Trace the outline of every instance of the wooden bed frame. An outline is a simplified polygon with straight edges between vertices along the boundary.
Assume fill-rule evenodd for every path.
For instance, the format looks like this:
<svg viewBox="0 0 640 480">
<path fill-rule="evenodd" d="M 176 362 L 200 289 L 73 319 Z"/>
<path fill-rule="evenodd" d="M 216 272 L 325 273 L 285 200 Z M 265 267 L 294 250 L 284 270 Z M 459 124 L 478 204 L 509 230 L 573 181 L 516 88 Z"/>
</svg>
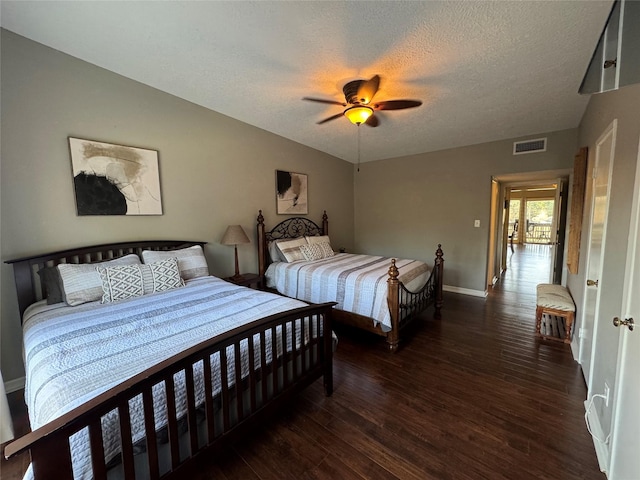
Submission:
<svg viewBox="0 0 640 480">
<path fill-rule="evenodd" d="M 284 401 L 320 377 L 324 378 L 325 395 L 330 396 L 333 390 L 331 317 L 333 308 L 331 303 L 300 308 L 267 317 L 209 339 L 146 370 L 49 423 L 7 445 L 4 452 L 7 458 L 29 449 L 36 480 L 56 478 L 62 480 L 73 479 L 69 437 L 83 428 L 88 427 L 94 479 L 107 479 L 100 418 L 111 410 L 118 410 L 122 435 L 122 451 L 120 457 L 125 479 L 134 479 L 136 463 L 143 462 L 150 478 L 190 478 L 204 452 L 211 453 L 244 433 L 257 421 L 272 414 Z M 28 305 L 46 296 L 37 271 L 42 268 L 63 263 L 88 263 L 115 258 L 131 253 L 140 255 L 143 249 L 166 250 L 204 244 L 205 242 L 165 241 L 139 241 L 79 248 L 5 262 L 13 265 L 21 318 Z M 181 419 L 168 407 L 167 443 L 159 447 L 154 426 L 152 386 L 165 381 L 168 404 L 176 406 L 174 374 L 184 372 L 186 382 L 187 414 Z M 129 413 L 129 400 L 142 395 L 146 436 L 146 453 L 134 454 Z M 267 331 L 271 337 L 271 351 L 276 351 L 276 337 L 286 346 L 287 329 L 290 335 L 293 323 L 309 329 L 309 341 L 300 345 L 293 342 L 292 348 L 268 364 L 266 357 Z M 192 366 L 203 361 L 205 384 L 205 403 L 197 407 Z M 222 391 L 213 396 L 210 357 L 220 354 Z M 248 374 L 241 378 L 240 343 L 248 345 Z M 229 387 L 226 366 L 233 361 L 236 374 Z M 170 458 L 170 467 L 160 467 L 159 458 Z M 226 351 L 227 346 L 234 346 L 235 354 L 227 358 Z M 254 336 L 260 337 L 258 352 L 254 346 Z M 259 355 L 261 368 L 255 365 L 254 355 Z M 187 451 L 179 445 L 181 440 L 187 444 Z"/>
<path fill-rule="evenodd" d="M 393 352 L 397 351 L 400 340 L 400 332 L 414 319 L 431 305 L 435 307 L 435 319 L 441 318 L 441 310 L 443 303 L 443 269 L 444 265 L 443 252 L 439 243 L 437 250 L 433 269 L 427 283 L 417 292 L 409 291 L 398 278 L 399 273 L 395 263 L 395 259 L 391 259 L 388 275 L 388 304 L 391 317 L 392 329 L 385 333 L 379 325 L 374 326 L 373 319 L 358 314 L 334 308 L 333 320 L 385 337 L 389 350 Z M 263 215 L 260 209 L 257 221 L 259 271 L 265 285 L 264 277 L 267 267 L 271 262 L 268 250 L 269 242 L 280 239 L 305 236 L 328 235 L 328 217 L 325 210 L 322 219 L 322 227 L 305 217 L 293 217 L 285 219 L 270 230 L 266 229 Z"/>
</svg>

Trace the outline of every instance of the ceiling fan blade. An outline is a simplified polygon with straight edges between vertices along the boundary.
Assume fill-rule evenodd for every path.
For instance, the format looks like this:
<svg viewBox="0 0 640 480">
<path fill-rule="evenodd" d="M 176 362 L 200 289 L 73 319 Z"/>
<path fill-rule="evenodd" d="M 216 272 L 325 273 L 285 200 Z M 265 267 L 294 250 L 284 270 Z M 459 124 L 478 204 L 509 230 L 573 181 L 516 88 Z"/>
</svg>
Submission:
<svg viewBox="0 0 640 480">
<path fill-rule="evenodd" d="M 367 120 L 365 123 L 367 125 L 371 127 L 377 127 L 379 124 L 379 119 L 375 115 L 371 115 Z"/>
<path fill-rule="evenodd" d="M 380 78 L 377 74 L 370 79 L 362 82 L 358 88 L 357 97 L 361 104 L 366 105 L 370 103 L 378 90 L 380 81 Z"/>
<path fill-rule="evenodd" d="M 412 100 L 391 100 L 389 101 L 383 101 L 375 104 L 373 107 L 376 110 L 397 110 L 401 109 L 414 108 L 422 105 L 422 101 Z"/>
<path fill-rule="evenodd" d="M 303 97 L 303 100 L 316 102 L 321 103 L 331 104 L 343 106 L 343 107 L 347 105 L 346 103 L 333 100 L 320 99 L 307 97 Z"/>
<path fill-rule="evenodd" d="M 338 118 L 343 116 L 343 112 L 337 114 L 327 118 L 316 123 L 319 125 L 327 122 Z"/>
</svg>

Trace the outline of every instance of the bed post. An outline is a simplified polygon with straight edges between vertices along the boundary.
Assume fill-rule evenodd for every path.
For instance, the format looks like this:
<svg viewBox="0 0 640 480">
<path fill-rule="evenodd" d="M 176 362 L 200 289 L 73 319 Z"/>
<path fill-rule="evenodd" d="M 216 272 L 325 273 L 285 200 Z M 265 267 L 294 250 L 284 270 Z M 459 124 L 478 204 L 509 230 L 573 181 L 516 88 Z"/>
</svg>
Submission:
<svg viewBox="0 0 640 480">
<path fill-rule="evenodd" d="M 328 235 L 328 217 L 326 211 L 327 210 L 325 210 L 322 217 L 322 230 L 323 230 L 322 234 L 324 235 Z"/>
<path fill-rule="evenodd" d="M 264 218 L 262 214 L 262 210 L 259 210 L 259 214 L 257 218 L 257 234 L 258 250 L 259 272 L 260 277 L 264 277 L 266 269 L 266 251 L 267 247 L 266 244 L 265 231 Z"/>
<path fill-rule="evenodd" d="M 387 281 L 388 285 L 388 293 L 387 300 L 391 318 L 392 329 L 387 334 L 386 338 L 389 350 L 394 353 L 398 348 L 399 340 L 400 318 L 399 295 L 399 279 L 398 281 L 399 272 L 396 266 L 396 259 L 392 259 L 391 262 L 388 273 L 389 277 Z"/>
<path fill-rule="evenodd" d="M 325 311 L 322 316 L 323 322 L 323 334 L 324 338 L 323 351 L 323 363 L 324 367 L 323 372 L 323 379 L 325 395 L 328 397 L 332 395 L 333 391 L 333 333 L 332 319 L 333 303 Z"/>
<path fill-rule="evenodd" d="M 440 320 L 441 316 L 441 310 L 443 303 L 443 269 L 444 265 L 443 252 L 441 248 L 441 244 L 438 244 L 438 247 L 436 251 L 435 265 L 436 271 L 435 313 L 435 318 Z"/>
</svg>

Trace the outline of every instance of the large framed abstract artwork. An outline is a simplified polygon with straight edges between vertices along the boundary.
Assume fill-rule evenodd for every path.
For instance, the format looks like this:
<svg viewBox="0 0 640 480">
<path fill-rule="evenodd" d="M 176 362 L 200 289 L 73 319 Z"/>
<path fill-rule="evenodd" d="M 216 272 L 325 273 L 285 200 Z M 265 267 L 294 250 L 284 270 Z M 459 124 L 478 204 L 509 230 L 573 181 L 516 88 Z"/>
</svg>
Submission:
<svg viewBox="0 0 640 480">
<path fill-rule="evenodd" d="M 162 208 L 159 173 L 158 151 L 69 137 L 69 144 L 77 210 L 79 216 L 93 215 L 162 215 Z"/>
<path fill-rule="evenodd" d="M 277 214 L 308 214 L 307 175 L 299 173 L 276 170 L 276 198 Z"/>
</svg>

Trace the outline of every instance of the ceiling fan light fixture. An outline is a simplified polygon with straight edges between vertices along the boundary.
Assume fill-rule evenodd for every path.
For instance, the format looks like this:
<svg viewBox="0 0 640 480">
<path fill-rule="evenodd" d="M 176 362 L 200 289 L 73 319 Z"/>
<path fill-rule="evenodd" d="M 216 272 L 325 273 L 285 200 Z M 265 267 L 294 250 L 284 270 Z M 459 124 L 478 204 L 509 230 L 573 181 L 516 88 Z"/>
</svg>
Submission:
<svg viewBox="0 0 640 480">
<path fill-rule="evenodd" d="M 349 108 L 344 111 L 344 116 L 346 116 L 353 124 L 358 125 L 365 123 L 368 119 L 373 114 L 373 110 L 371 107 L 358 105 Z"/>
</svg>

